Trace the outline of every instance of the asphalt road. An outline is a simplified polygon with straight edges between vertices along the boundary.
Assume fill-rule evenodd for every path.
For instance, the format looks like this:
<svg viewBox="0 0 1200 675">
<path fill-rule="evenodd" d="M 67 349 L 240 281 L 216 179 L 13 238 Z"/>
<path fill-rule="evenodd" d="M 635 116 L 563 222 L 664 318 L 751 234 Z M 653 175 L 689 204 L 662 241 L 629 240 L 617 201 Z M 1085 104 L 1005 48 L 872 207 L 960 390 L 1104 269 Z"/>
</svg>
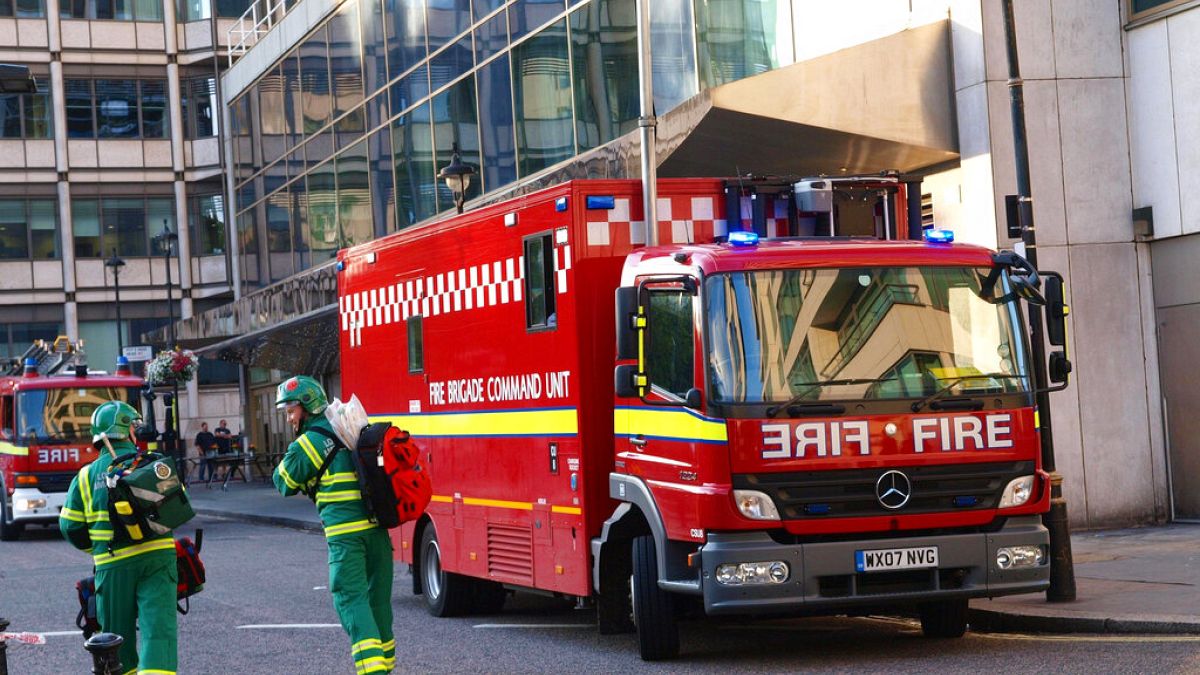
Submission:
<svg viewBox="0 0 1200 675">
<path fill-rule="evenodd" d="M 973 633 L 960 640 L 931 641 L 922 637 L 914 621 L 890 618 L 827 618 L 767 621 L 691 621 L 682 628 L 683 658 L 669 663 L 646 664 L 638 659 L 634 636 L 600 636 L 594 628 L 594 613 L 559 600 L 528 594 L 511 597 L 505 611 L 493 616 L 435 620 L 425 613 L 422 598 L 412 596 L 410 576 L 398 567 L 394 597 L 400 671 L 420 673 L 534 673 L 650 671 L 671 672 L 743 673 L 805 670 L 813 672 L 1103 672 L 1200 673 L 1200 636 L 1043 636 Z M 204 557 L 209 579 L 206 590 L 194 598 L 189 615 L 180 617 L 180 672 L 208 674 L 352 673 L 348 639 L 340 628 L 328 593 L 325 544 L 318 534 L 200 517 L 195 523 L 205 529 Z M 43 633 L 45 644 L 8 643 L 9 671 L 14 675 L 54 675 L 90 672 L 91 662 L 72 624 L 77 610 L 73 582 L 91 572 L 87 557 L 62 541 L 54 530 L 32 530 L 19 543 L 0 542 L 0 614 L 13 622 L 9 631 Z"/>
</svg>

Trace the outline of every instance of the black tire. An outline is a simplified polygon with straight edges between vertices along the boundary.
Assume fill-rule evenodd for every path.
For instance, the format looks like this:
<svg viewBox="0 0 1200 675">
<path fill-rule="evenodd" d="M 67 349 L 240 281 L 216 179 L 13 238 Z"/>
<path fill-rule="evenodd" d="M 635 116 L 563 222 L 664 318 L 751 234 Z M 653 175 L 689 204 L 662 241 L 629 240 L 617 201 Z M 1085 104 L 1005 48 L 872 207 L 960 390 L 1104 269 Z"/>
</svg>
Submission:
<svg viewBox="0 0 1200 675">
<path fill-rule="evenodd" d="M 441 567 L 440 551 L 434 527 L 431 523 L 424 529 L 420 551 L 421 556 L 420 567 L 422 578 L 423 593 L 429 613 L 436 617 L 446 617 L 462 615 L 469 609 L 472 597 L 472 586 L 469 579 L 457 574 L 447 572 Z"/>
<path fill-rule="evenodd" d="M 480 579 L 473 579 L 473 587 L 472 607 L 474 613 L 486 615 L 500 613 L 505 603 L 508 593 L 502 584 L 492 581 Z"/>
<path fill-rule="evenodd" d="M 596 598 L 596 609 L 599 632 L 603 635 L 628 634 L 636 631 L 632 613 L 630 546 L 626 542 L 624 547 L 617 543 L 610 544 L 605 547 L 620 547 L 619 549 L 604 553 L 604 562 L 601 570 L 600 591 Z"/>
<path fill-rule="evenodd" d="M 640 655 L 643 660 L 649 661 L 676 658 L 679 653 L 679 634 L 675 616 L 673 597 L 658 586 L 658 573 L 655 542 L 651 535 L 642 535 L 632 541 L 632 595 L 633 615 L 639 642 Z"/>
<path fill-rule="evenodd" d="M 967 628 L 968 622 L 968 599 L 954 599 L 920 604 L 919 612 L 923 635 L 928 638 L 959 638 L 963 636 Z"/>
<path fill-rule="evenodd" d="M 0 484 L 0 541 L 15 541 L 19 539 L 24 530 L 24 523 L 15 523 L 10 521 L 10 512 L 7 498 L 3 496 L 3 486 Z"/>
</svg>

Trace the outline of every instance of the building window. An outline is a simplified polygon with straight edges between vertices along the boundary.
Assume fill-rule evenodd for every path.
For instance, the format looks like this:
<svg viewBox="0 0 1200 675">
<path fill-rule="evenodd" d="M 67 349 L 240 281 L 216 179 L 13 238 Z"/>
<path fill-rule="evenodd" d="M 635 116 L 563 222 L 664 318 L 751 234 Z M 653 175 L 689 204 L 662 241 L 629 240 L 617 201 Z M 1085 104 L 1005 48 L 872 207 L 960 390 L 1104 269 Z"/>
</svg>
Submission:
<svg viewBox="0 0 1200 675">
<path fill-rule="evenodd" d="M 1158 13 L 1183 5 L 1192 0 L 1128 0 L 1128 10 L 1129 20 L 1137 20 L 1151 17 Z"/>
<path fill-rule="evenodd" d="M 224 201 L 223 193 L 188 197 L 188 214 L 191 239 L 192 254 L 197 256 L 223 254 L 226 248 Z"/>
<path fill-rule="evenodd" d="M 0 95 L 0 138 L 48 139 L 53 137 L 52 107 L 48 84 L 45 78 L 34 78 L 39 93 L 15 94 Z M 1 8 L 4 0 L 0 0 Z"/>
<path fill-rule="evenodd" d="M 117 20 L 126 21 L 162 21 L 163 17 L 162 3 L 158 0 L 62 0 L 60 14 L 63 19 Z"/>
<path fill-rule="evenodd" d="M 543 233 L 524 240 L 525 288 L 527 329 L 545 329 L 554 328 L 557 322 L 554 265 L 555 252 L 551 233 Z"/>
<path fill-rule="evenodd" d="M 218 128 L 217 117 L 219 106 L 216 96 L 216 85 L 215 78 L 211 76 L 181 80 L 181 102 L 184 133 L 186 139 L 204 138 L 216 136 Z"/>
<path fill-rule="evenodd" d="M 177 9 L 180 22 L 187 22 L 211 19 L 214 12 L 217 17 L 226 18 L 238 18 L 242 16 L 252 3 L 248 0 L 178 0 Z"/>
<path fill-rule="evenodd" d="M 177 230 L 174 217 L 174 203 L 172 198 L 153 198 L 132 197 L 128 198 L 72 199 L 72 217 L 74 236 L 75 255 L 80 258 L 103 258 L 115 252 L 122 257 L 140 257 L 162 255 L 163 251 L 154 239 L 162 230 L 164 225 L 173 232 Z"/>
<path fill-rule="evenodd" d="M 565 21 L 559 21 L 525 42 L 512 48 L 512 58 L 519 174 L 528 176 L 569 158 L 574 154 L 573 116 L 568 48 Z"/>
<path fill-rule="evenodd" d="M 0 357 L 17 358 L 24 354 L 34 341 L 41 339 L 52 343 L 56 337 L 63 333 L 62 324 L 57 322 L 48 322 L 34 323 L 22 322 L 10 324 L 0 324 Z"/>
<path fill-rule="evenodd" d="M 44 0 L 0 0 L 0 17 L 33 18 L 41 18 L 45 16 L 45 9 Z"/>
<path fill-rule="evenodd" d="M 60 258 L 56 201 L 52 199 L 1 199 L 0 204 L 0 259 L 8 260 L 17 259 L 56 259 Z"/>
<path fill-rule="evenodd" d="M 166 80 L 66 79 L 64 85 L 66 104 L 68 136 L 72 138 L 130 138 L 156 139 L 168 138 L 169 124 L 166 112 Z"/>
</svg>

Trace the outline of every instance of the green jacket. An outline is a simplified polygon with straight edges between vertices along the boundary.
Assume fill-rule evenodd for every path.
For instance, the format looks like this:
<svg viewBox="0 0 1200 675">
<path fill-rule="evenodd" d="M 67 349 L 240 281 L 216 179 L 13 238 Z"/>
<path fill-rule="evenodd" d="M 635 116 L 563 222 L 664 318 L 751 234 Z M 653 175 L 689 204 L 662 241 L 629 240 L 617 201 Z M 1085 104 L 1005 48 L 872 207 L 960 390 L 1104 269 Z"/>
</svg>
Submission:
<svg viewBox="0 0 1200 675">
<path fill-rule="evenodd" d="M 61 534 L 75 547 L 92 553 L 96 568 L 120 564 L 136 556 L 157 551 L 170 550 L 174 556 L 174 538 L 171 532 L 135 542 L 124 541 L 114 545 L 113 540 L 114 534 L 108 511 L 108 491 L 104 478 L 113 458 L 107 451 L 102 449 L 100 457 L 80 470 L 70 484 L 64 506 L 60 513 L 59 522 Z M 128 441 L 113 441 L 112 446 L 118 456 L 136 451 L 136 447 Z"/>
<path fill-rule="evenodd" d="M 315 500 L 327 540 L 377 527 L 369 518 L 359 486 L 352 459 L 348 451 L 342 449 L 334 458 L 317 486 Z M 274 484 L 285 497 L 309 490 L 328 452 L 335 447 L 335 441 L 311 429 L 319 427 L 332 433 L 332 427 L 323 415 L 307 416 L 298 438 L 289 445 L 286 453 L 272 475 Z"/>
</svg>

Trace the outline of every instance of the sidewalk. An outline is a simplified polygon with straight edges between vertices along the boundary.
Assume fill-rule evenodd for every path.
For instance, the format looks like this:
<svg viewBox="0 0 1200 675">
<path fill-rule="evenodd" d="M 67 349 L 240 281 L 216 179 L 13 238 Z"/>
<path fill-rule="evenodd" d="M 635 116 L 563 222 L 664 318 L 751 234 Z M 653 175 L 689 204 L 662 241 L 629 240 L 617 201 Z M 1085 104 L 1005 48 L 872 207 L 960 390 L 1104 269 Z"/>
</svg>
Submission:
<svg viewBox="0 0 1200 675">
<path fill-rule="evenodd" d="M 974 629 L 1031 632 L 1072 633 L 1200 633 L 1200 524 L 1174 524 L 1166 526 L 1076 533 L 1071 538 L 1077 589 L 1077 601 L 1049 603 L 1043 593 L 972 601 L 970 622 Z M 322 530 L 313 504 L 302 495 L 284 499 L 270 483 L 231 481 L 228 492 L 195 484 L 188 490 L 197 513 L 318 532 Z"/>
</svg>

